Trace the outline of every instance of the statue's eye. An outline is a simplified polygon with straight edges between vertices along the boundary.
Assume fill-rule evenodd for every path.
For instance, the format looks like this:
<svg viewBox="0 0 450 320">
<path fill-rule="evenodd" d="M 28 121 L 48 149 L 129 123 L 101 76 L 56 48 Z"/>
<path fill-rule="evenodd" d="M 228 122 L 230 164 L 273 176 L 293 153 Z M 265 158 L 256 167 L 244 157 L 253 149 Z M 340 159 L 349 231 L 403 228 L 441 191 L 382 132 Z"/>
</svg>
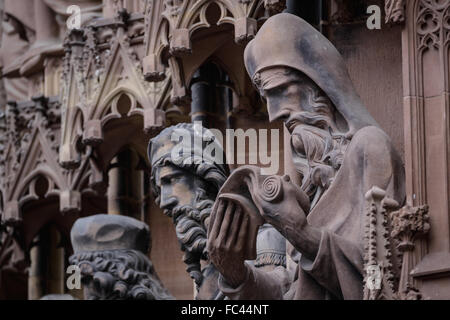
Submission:
<svg viewBox="0 0 450 320">
<path fill-rule="evenodd" d="M 164 185 L 169 185 L 178 182 L 180 178 L 180 176 L 174 175 L 172 176 L 170 176 L 161 178 L 161 184 Z"/>
<path fill-rule="evenodd" d="M 179 176 L 172 176 L 171 179 L 172 183 L 173 182 L 179 181 L 181 177 Z"/>
<path fill-rule="evenodd" d="M 287 85 L 283 84 L 269 89 L 265 89 L 264 92 L 265 92 L 265 96 L 269 96 L 282 94 L 285 90 Z"/>
</svg>

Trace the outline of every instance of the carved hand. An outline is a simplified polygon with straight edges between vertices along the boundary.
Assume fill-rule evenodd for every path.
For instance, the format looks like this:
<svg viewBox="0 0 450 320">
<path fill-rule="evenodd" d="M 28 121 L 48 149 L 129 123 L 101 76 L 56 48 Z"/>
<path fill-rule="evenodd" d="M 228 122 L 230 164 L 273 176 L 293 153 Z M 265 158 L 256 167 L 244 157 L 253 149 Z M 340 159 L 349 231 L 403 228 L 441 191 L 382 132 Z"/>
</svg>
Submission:
<svg viewBox="0 0 450 320">
<path fill-rule="evenodd" d="M 304 191 L 290 181 L 290 177 L 286 175 L 282 177 L 278 176 L 271 176 L 265 179 L 262 185 L 256 190 L 251 191 L 252 197 L 257 207 L 261 210 L 261 214 L 266 221 L 272 225 L 298 250 L 309 259 L 314 260 L 318 250 L 320 242 L 321 234 L 320 230 L 309 225 L 306 218 L 306 213 L 309 212 L 310 206 L 309 199 Z"/>
<path fill-rule="evenodd" d="M 208 235 L 208 249 L 209 257 L 211 261 L 229 284 L 233 287 L 237 287 L 245 281 L 247 273 L 245 262 L 245 248 L 249 226 L 249 219 L 248 215 L 244 214 L 240 206 L 236 205 L 232 201 L 218 200 L 219 201 L 214 221 L 210 221 L 210 231 Z"/>
</svg>

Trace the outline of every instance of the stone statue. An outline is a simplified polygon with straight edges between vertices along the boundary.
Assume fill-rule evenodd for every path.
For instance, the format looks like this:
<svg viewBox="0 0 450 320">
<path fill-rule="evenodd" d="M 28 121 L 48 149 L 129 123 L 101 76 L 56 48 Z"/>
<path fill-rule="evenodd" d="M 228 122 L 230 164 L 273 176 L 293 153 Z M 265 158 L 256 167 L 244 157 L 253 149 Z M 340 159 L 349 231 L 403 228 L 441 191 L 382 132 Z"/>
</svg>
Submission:
<svg viewBox="0 0 450 320">
<path fill-rule="evenodd" d="M 204 151 L 214 146 L 215 152 L 223 153 L 223 149 L 211 132 L 199 126 L 197 131 L 194 124 L 185 123 L 164 129 L 158 136 L 151 140 L 149 147 L 149 157 L 152 167 L 152 186 L 158 205 L 163 209 L 165 214 L 173 219 L 175 225 L 177 237 L 185 254 L 184 261 L 187 266 L 187 270 L 195 281 L 198 291 L 197 300 L 222 299 L 223 296 L 217 286 L 218 271 L 209 261 L 206 248 L 208 228 L 211 210 L 219 190 L 230 173 L 227 165 L 206 156 Z M 271 225 L 266 225 L 259 230 L 256 260 L 249 262 L 256 267 L 267 270 L 271 270 L 277 266 L 286 266 L 285 250 L 286 251 L 284 238 Z M 171 152 L 176 147 L 185 151 L 178 157 Z M 200 260 L 207 260 L 206 266 L 202 270 Z M 172 136 L 182 136 L 184 140 L 173 139 Z M 195 141 L 201 141 L 201 145 L 195 146 Z"/>
<path fill-rule="evenodd" d="M 270 121 L 282 120 L 291 134 L 291 146 L 294 165 L 302 177 L 302 185 L 297 185 L 287 176 L 263 176 L 257 167 L 244 167 L 234 171 L 222 188 L 212 211 L 208 234 L 208 251 L 211 260 L 221 274 L 219 284 L 221 291 L 231 299 L 363 299 L 364 259 L 364 231 L 365 193 L 375 186 L 386 191 L 387 195 L 402 205 L 405 197 L 404 184 L 404 171 L 400 157 L 393 147 L 390 139 L 377 124 L 362 103 L 353 86 L 342 58 L 336 49 L 323 35 L 302 19 L 289 13 L 282 13 L 268 19 L 245 50 L 245 63 L 247 71 L 267 105 Z M 272 224 L 287 240 L 287 251 L 297 264 L 294 278 L 281 266 L 270 272 L 259 270 L 244 261 L 255 255 L 255 230 L 264 223 Z"/>
<path fill-rule="evenodd" d="M 174 299 L 162 285 L 150 260 L 147 255 L 150 250 L 150 232 L 147 225 L 135 219 L 124 216 L 99 214 L 77 220 L 71 230 L 71 238 L 74 254 L 70 258 L 70 264 L 79 266 L 81 273 L 81 280 L 84 290 L 85 300 L 126 300 L 130 299 L 151 300 L 169 300 Z"/>
<path fill-rule="evenodd" d="M 151 183 L 156 202 L 163 210 L 164 214 L 172 218 L 175 225 L 176 234 L 184 254 L 183 260 L 187 266 L 187 270 L 195 282 L 198 290 L 197 299 L 220 299 L 222 296 L 217 288 L 217 279 L 218 275 L 216 269 L 209 263 L 201 270 L 201 260 L 208 260 L 206 249 L 207 231 L 211 209 L 218 191 L 227 178 L 229 172 L 227 166 L 203 157 L 203 151 L 206 145 L 216 144 L 217 150 L 223 152 L 221 146 L 215 141 L 203 141 L 203 130 L 196 132 L 193 124 L 178 124 L 178 125 L 164 129 L 159 135 L 150 141 L 148 154 L 152 168 Z M 178 158 L 172 157 L 172 150 L 179 142 L 172 139 L 173 134 L 185 137 L 180 143 L 185 145 L 185 151 Z M 201 145 L 196 148 L 193 140 L 197 138 Z"/>
</svg>

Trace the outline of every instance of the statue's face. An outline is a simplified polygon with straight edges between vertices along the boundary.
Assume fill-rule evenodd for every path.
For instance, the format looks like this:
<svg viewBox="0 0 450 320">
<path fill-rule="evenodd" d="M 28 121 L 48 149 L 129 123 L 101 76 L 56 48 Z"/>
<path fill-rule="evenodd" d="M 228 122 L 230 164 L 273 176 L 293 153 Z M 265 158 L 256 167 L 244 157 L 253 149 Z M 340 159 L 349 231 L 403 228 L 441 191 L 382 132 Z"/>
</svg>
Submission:
<svg viewBox="0 0 450 320">
<path fill-rule="evenodd" d="M 299 118 L 299 114 L 307 112 L 311 114 L 317 113 L 312 104 L 316 101 L 311 101 L 313 96 L 313 90 L 320 92 L 319 88 L 312 80 L 298 72 L 286 67 L 274 67 L 260 72 L 260 93 L 266 101 L 270 122 L 280 120 L 284 122 L 288 130 L 292 133 L 295 127 L 303 123 Z"/>
<path fill-rule="evenodd" d="M 304 176 L 303 187 L 312 198 L 319 199 L 315 194 L 318 186 L 322 187 L 320 193 L 328 187 L 335 173 L 335 168 L 341 163 L 343 143 L 338 143 L 334 136 L 339 137 L 340 129 L 345 122 L 336 111 L 327 95 L 309 78 L 300 72 L 286 67 L 275 67 L 259 72 L 259 84 L 261 94 L 266 100 L 270 121 L 282 120 L 291 134 L 292 157 L 297 170 Z"/>
<path fill-rule="evenodd" d="M 84 296 L 85 300 L 114 300 L 119 298 L 117 294 L 113 292 L 113 286 L 107 284 L 114 283 L 119 279 L 114 278 L 114 276 L 108 273 L 104 272 L 97 272 L 89 277 L 84 277 L 83 282 Z"/>
<path fill-rule="evenodd" d="M 206 222 L 209 217 L 208 207 L 213 205 L 213 198 L 208 192 L 208 183 L 202 178 L 188 170 L 182 169 L 170 164 L 155 168 L 154 177 L 154 182 L 159 189 L 159 204 L 165 215 L 170 217 L 174 220 L 176 234 L 178 239 L 182 246 L 182 250 L 186 252 L 185 257 L 189 263 L 189 272 L 191 276 L 199 286 L 202 278 L 200 259 L 206 259 L 206 244 L 207 234 L 206 230 L 207 226 Z"/>
<path fill-rule="evenodd" d="M 156 183 L 160 189 L 160 206 L 164 211 L 165 214 L 170 216 L 170 212 L 176 207 L 183 206 L 187 206 L 194 207 L 196 200 L 197 202 L 196 195 L 199 189 L 208 190 L 204 180 L 198 177 L 187 170 L 180 169 L 172 164 L 157 168 L 155 176 Z"/>
</svg>

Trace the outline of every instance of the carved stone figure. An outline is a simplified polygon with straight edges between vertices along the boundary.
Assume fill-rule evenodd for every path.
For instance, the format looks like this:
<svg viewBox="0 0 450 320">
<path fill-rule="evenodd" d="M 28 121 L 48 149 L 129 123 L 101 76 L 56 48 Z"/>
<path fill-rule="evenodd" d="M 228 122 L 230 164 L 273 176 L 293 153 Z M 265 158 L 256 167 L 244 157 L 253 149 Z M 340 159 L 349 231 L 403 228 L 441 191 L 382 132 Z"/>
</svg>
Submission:
<svg viewBox="0 0 450 320">
<path fill-rule="evenodd" d="M 232 299 L 363 299 L 364 261 L 364 243 L 365 193 L 375 186 L 386 191 L 386 195 L 402 206 L 404 202 L 404 175 L 402 163 L 389 138 L 370 115 L 355 91 L 342 58 L 334 46 L 320 33 L 299 17 L 286 13 L 282 13 L 269 18 L 245 50 L 245 62 L 248 73 L 267 103 L 270 121 L 283 120 L 291 135 L 291 147 L 295 166 L 303 178 L 301 186 L 295 185 L 288 176 L 263 176 L 257 167 L 246 167 L 236 170 L 227 181 L 220 192 L 212 213 L 208 236 L 208 250 L 211 260 L 220 272 L 219 285 L 223 293 Z M 293 280 L 283 267 L 269 272 L 260 271 L 245 262 L 255 251 L 254 229 L 266 222 L 277 229 L 287 240 L 288 252 L 299 261 Z"/>
<path fill-rule="evenodd" d="M 214 145 L 217 151 L 223 153 L 221 146 L 215 141 L 203 141 L 202 135 L 204 131 L 196 132 L 193 124 L 180 124 L 165 129 L 156 137 L 150 141 L 148 154 L 152 167 L 151 185 L 158 205 L 163 209 L 164 214 L 172 218 L 175 225 L 177 237 L 185 254 L 183 259 L 190 275 L 194 280 L 199 290 L 198 298 L 212 299 L 221 298 L 216 295 L 221 296 L 217 289 L 217 272 L 213 266 L 209 264 L 202 270 L 200 260 L 208 260 L 206 249 L 206 243 L 207 227 L 209 223 L 210 212 L 218 191 L 228 176 L 228 167 L 223 164 L 219 164 L 210 159 L 203 158 L 203 150 L 208 145 Z M 171 153 L 176 145 L 183 147 L 186 152 L 181 154 L 179 158 L 174 158 Z M 179 144 L 178 140 L 172 140 L 174 135 L 182 136 L 183 140 Z M 194 146 L 194 140 L 201 142 L 199 146 Z"/>
<path fill-rule="evenodd" d="M 70 263 L 79 267 L 81 271 L 82 282 L 84 289 L 85 299 L 92 300 L 126 300 L 131 299 L 154 300 L 169 300 L 173 298 L 162 285 L 150 260 L 147 255 L 150 249 L 150 232 L 147 225 L 137 220 L 125 216 L 101 214 L 79 219 L 76 221 L 71 231 L 71 238 L 74 254 L 70 258 Z"/>
<path fill-rule="evenodd" d="M 218 273 L 216 268 L 209 263 L 206 247 L 209 222 L 211 210 L 219 190 L 227 178 L 229 170 L 227 165 L 207 157 L 206 150 L 214 148 L 216 154 L 223 154 L 223 149 L 211 132 L 201 127 L 186 123 L 167 128 L 151 141 L 149 147 L 149 157 L 152 167 L 152 187 L 158 204 L 163 209 L 165 214 L 173 219 L 176 229 L 176 233 L 182 249 L 185 253 L 184 260 L 187 266 L 187 270 L 195 281 L 198 289 L 197 299 L 222 299 L 223 296 L 218 289 L 217 284 Z M 258 268 L 270 270 L 277 266 L 286 266 L 285 242 L 282 236 L 271 225 L 264 225 L 257 234 L 258 240 L 255 257 L 251 257 L 251 263 Z M 202 259 L 207 261 L 207 265 L 202 269 L 200 263 Z M 179 150 L 185 150 L 178 156 L 174 151 Z M 177 137 L 184 137 L 181 142 Z"/>
</svg>

